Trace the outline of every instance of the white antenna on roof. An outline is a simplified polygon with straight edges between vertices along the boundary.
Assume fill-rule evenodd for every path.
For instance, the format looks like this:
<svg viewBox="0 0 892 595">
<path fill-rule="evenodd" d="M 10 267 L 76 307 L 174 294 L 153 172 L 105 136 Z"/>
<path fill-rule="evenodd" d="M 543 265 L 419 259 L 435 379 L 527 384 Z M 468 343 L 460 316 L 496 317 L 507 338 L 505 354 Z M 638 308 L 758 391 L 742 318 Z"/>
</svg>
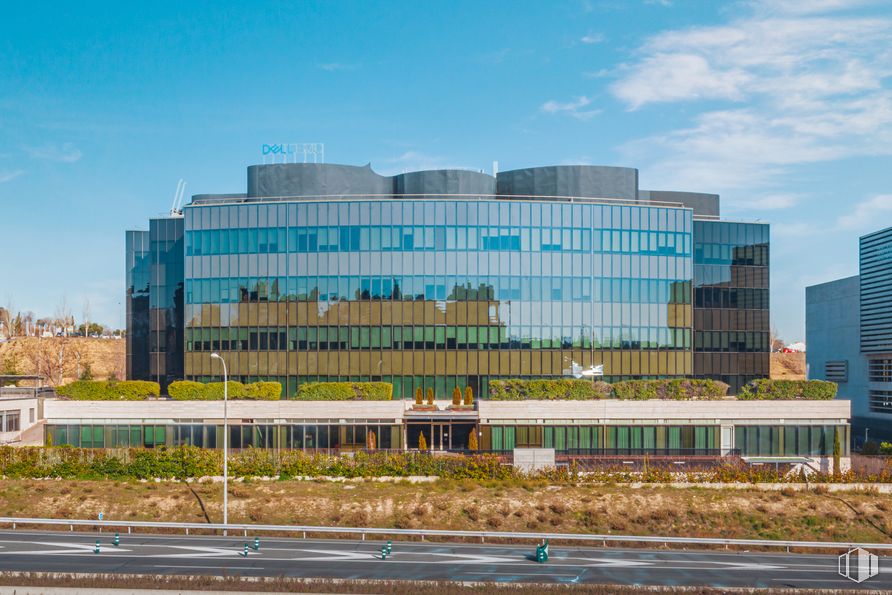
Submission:
<svg viewBox="0 0 892 595">
<path fill-rule="evenodd" d="M 177 216 L 182 214 L 182 206 L 186 184 L 186 183 L 183 179 L 179 179 L 170 211 L 170 216 Z"/>
</svg>

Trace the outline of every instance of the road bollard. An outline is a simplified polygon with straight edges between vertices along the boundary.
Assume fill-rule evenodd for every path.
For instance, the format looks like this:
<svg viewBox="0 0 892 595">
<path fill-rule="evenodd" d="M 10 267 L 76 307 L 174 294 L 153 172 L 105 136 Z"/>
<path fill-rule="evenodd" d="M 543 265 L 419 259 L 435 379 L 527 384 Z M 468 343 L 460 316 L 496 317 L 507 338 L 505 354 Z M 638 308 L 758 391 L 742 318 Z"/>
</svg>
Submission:
<svg viewBox="0 0 892 595">
<path fill-rule="evenodd" d="M 537 546 L 536 551 L 535 558 L 538 563 L 543 563 L 548 561 L 548 540 L 546 539 L 542 544 Z"/>
<path fill-rule="evenodd" d="M 244 543 L 243 554 L 244 557 L 248 557 L 248 550 L 249 548 L 248 543 Z"/>
<path fill-rule="evenodd" d="M 253 548 L 256 552 L 260 550 L 260 542 L 259 537 L 255 537 L 254 539 Z"/>
<path fill-rule="evenodd" d="M 392 552 L 392 541 L 390 540 L 388 540 L 386 546 L 387 550 L 387 554 L 390 555 Z"/>
<path fill-rule="evenodd" d="M 382 560 L 386 560 L 387 554 L 388 554 L 387 545 L 382 545 L 381 550 L 381 558 Z"/>
<path fill-rule="evenodd" d="M 100 552 L 100 541 L 96 539 L 94 551 L 95 554 L 99 554 Z"/>
<path fill-rule="evenodd" d="M 113 545 L 116 547 L 118 547 L 120 543 L 120 540 L 119 533 L 116 532 L 113 541 Z"/>
</svg>

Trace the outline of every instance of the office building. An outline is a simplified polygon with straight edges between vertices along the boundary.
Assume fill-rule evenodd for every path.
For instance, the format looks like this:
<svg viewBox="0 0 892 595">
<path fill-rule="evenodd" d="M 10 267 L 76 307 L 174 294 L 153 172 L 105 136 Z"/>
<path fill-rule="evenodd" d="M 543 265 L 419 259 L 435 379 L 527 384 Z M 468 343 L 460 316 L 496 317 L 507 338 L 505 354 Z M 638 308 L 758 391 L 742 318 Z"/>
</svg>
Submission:
<svg viewBox="0 0 892 595">
<path fill-rule="evenodd" d="M 370 167 L 316 164 L 269 164 L 248 167 L 247 193 L 193 196 L 180 215 L 150 221 L 149 239 L 138 241 L 140 232 L 128 232 L 128 376 L 167 383 L 175 379 L 220 380 L 221 368 L 209 355 L 217 350 L 226 358 L 231 376 L 242 381 L 278 380 L 288 398 L 302 382 L 324 380 L 382 380 L 393 383 L 395 398 L 410 397 L 417 388 L 433 388 L 438 397 L 449 397 L 453 388 L 469 386 L 485 400 L 490 378 L 564 377 L 574 362 L 586 367 L 603 363 L 606 381 L 636 378 L 708 377 L 728 382 L 733 393 L 747 381 L 768 375 L 768 225 L 720 221 L 718 195 L 639 190 L 636 169 L 592 166 L 539 167 L 489 174 L 456 170 L 418 171 L 389 177 L 376 174 Z M 140 301 L 149 295 L 148 316 Z"/>
<path fill-rule="evenodd" d="M 856 443 L 862 443 L 865 439 L 892 440 L 892 227 L 860 237 L 859 275 L 806 288 L 806 329 L 807 361 L 810 378 L 834 381 L 839 384 L 839 397 L 852 400 L 852 427 Z"/>
</svg>

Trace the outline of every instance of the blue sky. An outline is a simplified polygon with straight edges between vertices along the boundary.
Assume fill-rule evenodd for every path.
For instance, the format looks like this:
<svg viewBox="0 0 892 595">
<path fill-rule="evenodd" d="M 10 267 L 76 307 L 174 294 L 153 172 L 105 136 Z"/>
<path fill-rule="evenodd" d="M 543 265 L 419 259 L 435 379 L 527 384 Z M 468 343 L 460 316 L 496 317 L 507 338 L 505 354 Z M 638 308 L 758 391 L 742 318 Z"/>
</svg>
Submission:
<svg viewBox="0 0 892 595">
<path fill-rule="evenodd" d="M 285 2 L 17 3 L 5 7 L 0 29 L 0 303 L 49 316 L 63 297 L 77 316 L 88 299 L 94 318 L 113 326 L 123 325 L 123 233 L 168 210 L 179 178 L 188 181 L 187 193 L 244 191 L 246 166 L 260 161 L 262 143 L 324 142 L 327 163 L 371 164 L 381 174 L 433 167 L 514 168 L 563 162 L 638 166 L 642 188 L 719 192 L 726 218 L 772 221 L 772 322 L 788 341 L 804 338 L 804 286 L 857 272 L 857 237 L 892 223 L 890 156 L 892 147 L 892 10 L 885 1 L 791 0 L 728 2 L 665 0 L 572 0 L 564 2 Z"/>
</svg>

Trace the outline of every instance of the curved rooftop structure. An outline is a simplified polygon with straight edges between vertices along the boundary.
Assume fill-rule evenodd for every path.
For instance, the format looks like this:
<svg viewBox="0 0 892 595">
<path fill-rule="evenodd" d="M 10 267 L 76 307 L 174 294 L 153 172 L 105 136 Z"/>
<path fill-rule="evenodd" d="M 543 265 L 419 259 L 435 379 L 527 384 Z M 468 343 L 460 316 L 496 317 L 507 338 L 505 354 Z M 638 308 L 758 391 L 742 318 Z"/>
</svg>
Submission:
<svg viewBox="0 0 892 595">
<path fill-rule="evenodd" d="M 453 196 L 498 198 L 581 199 L 685 206 L 694 210 L 695 216 L 717 217 L 719 213 L 719 196 L 714 194 L 683 192 L 638 190 L 638 170 L 634 168 L 590 165 L 561 165 L 526 168 L 499 172 L 495 177 L 484 172 L 456 169 L 424 170 L 387 176 L 376 173 L 369 163 L 363 166 L 305 163 L 250 165 L 247 170 L 247 192 L 230 194 L 197 194 L 192 196 L 192 205 L 198 206 L 210 204 L 349 197 L 410 198 Z"/>
</svg>

